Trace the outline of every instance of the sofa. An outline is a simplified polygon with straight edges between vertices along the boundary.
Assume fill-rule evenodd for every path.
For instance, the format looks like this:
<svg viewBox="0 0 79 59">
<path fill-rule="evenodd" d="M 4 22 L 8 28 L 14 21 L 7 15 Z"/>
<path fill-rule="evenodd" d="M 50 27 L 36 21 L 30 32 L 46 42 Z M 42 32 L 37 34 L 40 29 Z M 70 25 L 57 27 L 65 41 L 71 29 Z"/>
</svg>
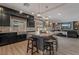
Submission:
<svg viewBox="0 0 79 59">
<path fill-rule="evenodd" d="M 72 30 L 68 30 L 70 31 L 67 31 L 67 37 L 69 37 L 78 38 L 78 34 L 77 31 Z"/>
</svg>

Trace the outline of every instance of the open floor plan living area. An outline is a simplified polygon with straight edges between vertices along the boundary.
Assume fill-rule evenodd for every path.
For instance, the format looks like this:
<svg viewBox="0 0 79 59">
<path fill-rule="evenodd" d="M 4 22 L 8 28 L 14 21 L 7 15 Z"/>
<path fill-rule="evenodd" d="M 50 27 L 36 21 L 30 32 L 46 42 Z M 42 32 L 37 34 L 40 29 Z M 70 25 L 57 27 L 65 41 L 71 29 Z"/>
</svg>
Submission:
<svg viewBox="0 0 79 59">
<path fill-rule="evenodd" d="M 0 55 L 79 55 L 79 3 L 0 3 Z"/>
</svg>

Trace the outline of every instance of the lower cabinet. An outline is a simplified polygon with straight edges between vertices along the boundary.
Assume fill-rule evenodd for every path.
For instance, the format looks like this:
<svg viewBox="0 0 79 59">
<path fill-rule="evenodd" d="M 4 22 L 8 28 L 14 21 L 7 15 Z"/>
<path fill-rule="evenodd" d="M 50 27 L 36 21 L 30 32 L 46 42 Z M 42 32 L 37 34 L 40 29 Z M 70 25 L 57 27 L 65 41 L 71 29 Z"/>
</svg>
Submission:
<svg viewBox="0 0 79 59">
<path fill-rule="evenodd" d="M 26 34 L 17 35 L 17 33 L 3 33 L 5 34 L 0 34 L 0 46 L 6 45 L 18 42 L 26 40 Z"/>
</svg>

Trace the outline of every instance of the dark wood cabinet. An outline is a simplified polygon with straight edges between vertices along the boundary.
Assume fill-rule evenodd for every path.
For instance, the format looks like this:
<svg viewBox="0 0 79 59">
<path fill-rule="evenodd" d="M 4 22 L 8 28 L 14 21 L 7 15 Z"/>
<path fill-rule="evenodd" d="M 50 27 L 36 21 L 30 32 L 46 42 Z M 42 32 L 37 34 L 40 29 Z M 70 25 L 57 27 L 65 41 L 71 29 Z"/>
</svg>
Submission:
<svg viewBox="0 0 79 59">
<path fill-rule="evenodd" d="M 34 18 L 33 16 L 29 16 L 27 19 L 27 27 L 35 27 L 35 23 Z"/>
<path fill-rule="evenodd" d="M 11 44 L 22 41 L 27 40 L 26 37 L 27 39 L 27 34 L 21 34 L 17 35 L 17 32 L 11 32 L 7 33 L 0 33 L 0 46 Z"/>
<path fill-rule="evenodd" d="M 5 9 L 1 7 L 0 8 L 1 8 L 0 13 L 0 26 L 10 26 L 10 17 L 6 12 L 5 14 Z"/>
<path fill-rule="evenodd" d="M 19 11 L 17 11 L 13 9 L 8 8 L 3 6 L 0 6 L 0 26 L 10 26 L 10 16 L 13 16 L 21 18 L 26 19 L 27 23 L 27 27 L 35 27 L 34 16 L 24 13 L 20 14 Z M 29 16 L 28 18 L 26 17 Z"/>
<path fill-rule="evenodd" d="M 10 16 L 5 14 L 2 19 L 2 26 L 10 26 Z"/>
<path fill-rule="evenodd" d="M 0 26 L 2 26 L 2 16 L 0 14 Z"/>
</svg>

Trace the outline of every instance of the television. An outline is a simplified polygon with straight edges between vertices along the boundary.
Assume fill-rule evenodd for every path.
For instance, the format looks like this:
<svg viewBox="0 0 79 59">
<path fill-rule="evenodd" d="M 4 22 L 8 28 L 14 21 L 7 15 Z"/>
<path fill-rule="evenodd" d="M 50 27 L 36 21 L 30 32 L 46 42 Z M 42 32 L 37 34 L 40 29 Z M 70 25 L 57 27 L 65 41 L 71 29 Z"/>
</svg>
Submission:
<svg viewBox="0 0 79 59">
<path fill-rule="evenodd" d="M 61 26 L 62 30 L 66 30 L 71 29 L 71 23 L 63 23 Z"/>
</svg>

